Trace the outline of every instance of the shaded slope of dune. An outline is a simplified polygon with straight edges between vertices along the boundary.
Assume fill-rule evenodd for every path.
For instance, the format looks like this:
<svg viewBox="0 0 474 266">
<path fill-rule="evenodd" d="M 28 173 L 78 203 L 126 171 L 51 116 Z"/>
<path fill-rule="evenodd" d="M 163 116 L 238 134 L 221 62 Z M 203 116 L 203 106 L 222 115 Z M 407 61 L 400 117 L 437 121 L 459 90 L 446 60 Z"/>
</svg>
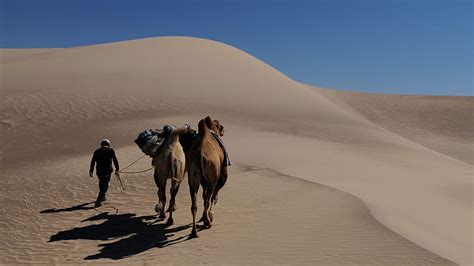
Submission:
<svg viewBox="0 0 474 266">
<path fill-rule="evenodd" d="M 181 37 L 165 37 L 65 49 L 0 50 L 1 70 L 0 97 L 0 168 L 11 170 L 10 176 L 17 176 L 21 181 L 34 183 L 41 179 L 51 178 L 47 163 L 56 160 L 68 162 L 72 154 L 83 155 L 92 151 L 100 138 L 109 137 L 117 148 L 130 145 L 141 129 L 161 126 L 166 123 L 190 123 L 195 127 L 199 119 L 208 114 L 223 121 L 227 129 L 225 140 L 235 163 L 273 169 L 288 175 L 331 186 L 353 194 L 364 201 L 376 218 L 397 233 L 415 243 L 454 262 L 469 264 L 472 259 L 472 182 L 469 164 L 440 154 L 412 135 L 422 138 L 422 132 L 428 132 L 448 145 L 442 152 L 464 155 L 465 150 L 459 148 L 459 142 L 446 142 L 437 119 L 433 135 L 428 126 L 418 127 L 417 123 L 403 123 L 410 134 L 401 133 L 379 121 L 391 121 L 404 116 L 397 112 L 384 109 L 384 105 L 376 105 L 376 115 L 356 109 L 358 100 L 370 106 L 363 98 L 328 93 L 293 81 L 268 65 L 235 48 L 209 40 Z M 38 160 L 44 160 L 43 169 L 33 176 L 25 170 L 27 165 Z M 443 262 L 431 253 L 424 253 L 417 249 L 419 258 Z M 20 207 L 13 207 L 5 217 L 7 225 Z M 382 231 L 373 234 L 384 234 L 392 239 L 398 238 L 392 231 Z M 63 196 L 79 199 L 78 193 L 71 189 Z M 387 259 L 393 250 L 381 249 L 380 256 Z M 458 133 L 471 128 L 455 123 Z M 264 182 L 256 190 L 266 194 Z M 155 200 L 156 195 L 146 195 L 148 202 Z M 20 190 L 21 197 L 26 197 L 30 191 Z M 471 135 L 467 132 L 461 137 L 468 141 Z M 407 113 L 416 119 L 416 109 Z M 379 119 L 381 114 L 388 115 L 388 120 Z M 79 163 L 84 164 L 87 169 L 87 160 L 83 159 Z M 423 116 L 430 116 L 430 108 Z M 261 219 L 269 219 L 270 212 Z M 152 259 L 153 255 L 147 254 L 146 259 Z M 236 189 L 230 183 L 228 189 Z"/>
</svg>

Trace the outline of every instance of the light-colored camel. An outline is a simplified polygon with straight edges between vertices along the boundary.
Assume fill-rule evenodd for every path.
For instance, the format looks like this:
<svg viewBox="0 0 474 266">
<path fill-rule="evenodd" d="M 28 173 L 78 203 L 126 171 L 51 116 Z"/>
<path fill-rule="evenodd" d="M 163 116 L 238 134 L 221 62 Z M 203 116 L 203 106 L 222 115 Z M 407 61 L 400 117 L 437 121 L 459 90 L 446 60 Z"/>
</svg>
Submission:
<svg viewBox="0 0 474 266">
<path fill-rule="evenodd" d="M 188 181 L 189 185 L 192 203 L 191 210 L 193 217 L 193 227 L 190 237 L 197 237 L 196 222 L 196 218 L 197 206 L 196 202 L 199 185 L 202 185 L 203 189 L 204 208 L 203 215 L 201 219 L 206 227 L 209 228 L 212 226 L 213 217 L 212 206 L 217 203 L 217 196 L 219 191 L 224 185 L 227 179 L 227 166 L 224 160 L 225 156 L 224 152 L 215 138 L 212 134 L 211 130 L 223 137 L 223 126 L 216 120 L 212 121 L 211 117 L 207 117 L 199 122 L 198 127 L 198 134 L 192 145 L 187 158 Z"/>
<path fill-rule="evenodd" d="M 158 189 L 158 195 L 159 201 L 155 206 L 155 210 L 160 214 L 160 218 L 166 218 L 165 210 L 166 200 L 166 188 L 167 180 L 171 178 L 171 186 L 170 191 L 171 197 L 169 207 L 167 211 L 170 212 L 167 224 L 172 225 L 174 222 L 172 214 L 176 209 L 175 197 L 178 192 L 180 184 L 184 177 L 185 169 L 185 155 L 182 147 L 179 141 L 179 136 L 186 133 L 188 129 L 186 126 L 172 131 L 170 135 L 160 148 L 158 155 L 154 157 L 152 162 L 155 167 L 154 174 L 154 179 Z"/>
</svg>

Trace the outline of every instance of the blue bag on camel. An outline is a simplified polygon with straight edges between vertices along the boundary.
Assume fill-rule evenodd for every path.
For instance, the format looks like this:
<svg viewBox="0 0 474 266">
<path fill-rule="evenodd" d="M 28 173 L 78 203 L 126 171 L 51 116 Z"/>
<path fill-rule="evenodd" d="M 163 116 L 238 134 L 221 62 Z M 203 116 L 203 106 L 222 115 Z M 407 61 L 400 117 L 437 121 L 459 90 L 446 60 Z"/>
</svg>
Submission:
<svg viewBox="0 0 474 266">
<path fill-rule="evenodd" d="M 165 125 L 162 130 L 151 130 L 153 129 L 146 130 L 140 133 L 135 141 L 135 142 L 143 152 L 151 157 L 155 157 L 158 153 L 161 146 L 166 140 L 170 136 L 171 132 L 175 130 L 177 126 L 171 125 Z"/>
<path fill-rule="evenodd" d="M 140 149 L 146 154 L 152 157 L 156 155 L 158 150 L 161 145 L 164 139 L 160 137 L 161 133 L 159 130 L 154 130 L 150 129 L 144 131 L 140 133 L 135 141 L 135 142 Z"/>
</svg>

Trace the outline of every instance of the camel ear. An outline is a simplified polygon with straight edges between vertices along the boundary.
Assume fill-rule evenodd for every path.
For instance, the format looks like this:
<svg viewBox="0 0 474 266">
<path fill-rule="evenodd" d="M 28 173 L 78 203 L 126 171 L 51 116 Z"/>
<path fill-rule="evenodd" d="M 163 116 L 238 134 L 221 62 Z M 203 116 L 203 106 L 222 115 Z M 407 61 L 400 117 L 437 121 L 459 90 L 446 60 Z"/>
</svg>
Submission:
<svg viewBox="0 0 474 266">
<path fill-rule="evenodd" d="M 224 136 L 224 126 L 220 125 L 219 126 L 219 130 L 220 136 Z"/>
</svg>

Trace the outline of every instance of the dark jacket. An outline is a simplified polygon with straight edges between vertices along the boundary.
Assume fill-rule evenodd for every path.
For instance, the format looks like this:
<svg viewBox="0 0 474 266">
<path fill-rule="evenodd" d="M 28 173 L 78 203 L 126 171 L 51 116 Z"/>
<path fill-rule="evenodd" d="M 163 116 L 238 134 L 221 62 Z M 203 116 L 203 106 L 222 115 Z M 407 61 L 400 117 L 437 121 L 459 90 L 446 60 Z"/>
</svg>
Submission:
<svg viewBox="0 0 474 266">
<path fill-rule="evenodd" d="M 93 172 L 94 166 L 97 162 L 96 170 L 96 174 L 99 176 L 109 175 L 113 172 L 112 165 L 112 161 L 113 161 L 115 168 L 116 171 L 119 171 L 119 164 L 114 151 L 112 148 L 106 146 L 102 146 L 94 152 L 91 162 L 90 167 L 90 172 Z"/>
</svg>

